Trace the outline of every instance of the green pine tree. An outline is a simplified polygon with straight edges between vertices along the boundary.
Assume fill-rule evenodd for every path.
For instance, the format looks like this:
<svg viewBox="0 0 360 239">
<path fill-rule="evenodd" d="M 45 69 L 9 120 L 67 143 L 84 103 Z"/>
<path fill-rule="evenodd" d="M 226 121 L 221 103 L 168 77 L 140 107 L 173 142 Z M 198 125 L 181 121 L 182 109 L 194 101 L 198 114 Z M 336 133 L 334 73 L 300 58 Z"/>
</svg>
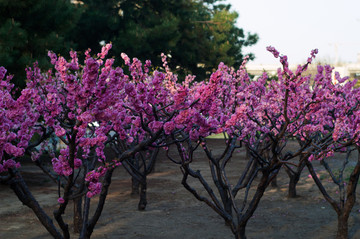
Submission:
<svg viewBox="0 0 360 239">
<path fill-rule="evenodd" d="M 48 50 L 63 54 L 67 54 L 73 44 L 69 39 L 68 35 L 71 29 L 76 25 L 79 15 L 74 6 L 69 0 L 0 0 L 0 64 L 8 69 L 8 72 L 15 75 L 14 81 L 17 86 L 25 87 L 25 68 L 32 65 L 33 61 L 38 61 L 41 67 L 46 68 L 50 67 L 47 55 Z"/>
</svg>

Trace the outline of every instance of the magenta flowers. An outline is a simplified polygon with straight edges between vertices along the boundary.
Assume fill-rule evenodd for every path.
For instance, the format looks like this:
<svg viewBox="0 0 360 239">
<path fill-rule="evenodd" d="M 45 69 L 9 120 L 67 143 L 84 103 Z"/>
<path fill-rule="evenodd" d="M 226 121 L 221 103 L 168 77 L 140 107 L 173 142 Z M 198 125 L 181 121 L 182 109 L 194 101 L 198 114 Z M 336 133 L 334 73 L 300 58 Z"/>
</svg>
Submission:
<svg viewBox="0 0 360 239">
<path fill-rule="evenodd" d="M 181 82 L 167 64 L 166 55 L 162 54 L 163 68 L 152 67 L 150 60 L 143 63 L 137 58 L 130 59 L 125 53 L 120 54 L 126 69 L 114 66 L 116 59 L 107 57 L 112 45 L 107 43 L 100 52 L 92 56 L 87 50 L 82 65 L 76 52 L 70 52 L 70 60 L 51 52 L 47 53 L 54 68 L 45 72 L 40 70 L 36 63 L 27 70 L 27 85 L 16 99 L 10 76 L 6 75 L 6 69 L 0 66 L 0 172 L 2 181 L 7 182 L 16 178 L 13 182 L 13 189 L 20 199 L 35 212 L 50 234 L 56 238 L 69 238 L 69 228 L 62 217 L 70 200 L 74 201 L 77 222 L 75 228 L 82 238 L 89 238 L 100 216 L 106 199 L 113 171 L 122 164 L 141 184 L 141 195 L 139 209 L 146 209 L 146 175 L 150 173 L 159 148 L 167 148 L 176 144 L 180 159 L 171 158 L 172 161 L 181 165 L 184 186 L 197 198 L 213 208 L 229 225 L 236 238 L 245 238 L 245 228 L 268 186 L 275 178 L 282 166 L 290 170 L 289 164 L 303 169 L 306 165 L 320 190 L 339 215 L 339 238 L 347 232 L 347 219 L 355 201 L 354 193 L 360 173 L 360 163 L 353 169 L 346 191 L 342 177 L 336 178 L 325 160 L 337 152 L 350 152 L 359 148 L 360 126 L 360 91 L 354 87 L 356 82 L 343 78 L 329 66 L 318 66 L 316 76 L 305 74 L 318 51 L 313 49 L 305 64 L 293 69 L 289 68 L 287 56 L 281 54 L 273 47 L 266 48 L 283 65 L 272 80 L 265 71 L 256 81 L 246 73 L 246 58 L 238 70 L 221 63 L 205 82 L 196 82 L 191 74 Z M 30 153 L 34 162 L 56 184 L 58 195 L 58 209 L 53 213 L 59 229 L 36 201 L 22 179 L 19 170 L 21 163 L 20 157 Z M 331 198 L 321 184 L 321 180 L 312 170 L 312 160 L 322 160 L 334 181 L 340 188 L 340 204 Z M 239 173 L 237 182 L 231 183 L 225 171 L 235 149 L 245 146 L 250 156 L 244 171 Z M 208 159 L 214 187 L 219 191 L 217 195 L 200 172 L 192 169 L 193 153 L 200 146 Z M 214 156 L 206 141 L 209 135 L 223 133 L 225 138 L 224 152 L 218 157 Z M 189 176 L 199 180 L 208 194 L 208 198 L 197 193 L 187 182 Z M 286 144 L 295 138 L 301 143 L 296 152 L 286 151 Z M 100 196 L 94 214 L 90 216 L 91 197 Z M 240 190 L 244 190 L 242 204 L 239 208 L 235 199 Z M 115 151 L 115 157 L 109 158 L 106 153 L 109 148 Z M 249 193 L 253 183 L 257 183 L 255 194 Z M 41 159 L 40 154 L 46 154 L 49 160 Z M 259 182 L 254 179 L 261 175 Z"/>
</svg>

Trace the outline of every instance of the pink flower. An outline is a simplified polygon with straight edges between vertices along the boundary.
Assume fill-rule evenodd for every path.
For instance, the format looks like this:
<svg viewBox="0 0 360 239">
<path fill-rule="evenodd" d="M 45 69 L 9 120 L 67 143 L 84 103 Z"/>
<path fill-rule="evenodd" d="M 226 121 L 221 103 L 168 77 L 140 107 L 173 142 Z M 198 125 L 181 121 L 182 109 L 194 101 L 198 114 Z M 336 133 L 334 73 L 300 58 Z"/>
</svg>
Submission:
<svg viewBox="0 0 360 239">
<path fill-rule="evenodd" d="M 181 111 L 179 114 L 174 120 L 176 124 L 182 124 L 186 123 L 187 120 L 189 116 L 190 115 L 188 110 L 184 111 Z"/>
<path fill-rule="evenodd" d="M 4 150 L 10 155 L 12 155 L 16 157 L 22 156 L 24 154 L 25 150 L 24 148 L 20 148 L 15 146 L 10 143 L 6 143 L 4 146 Z"/>
<path fill-rule="evenodd" d="M 102 188 L 102 184 L 100 182 L 94 183 L 95 182 L 90 182 L 88 188 L 89 191 L 87 193 L 87 197 L 91 198 L 92 197 L 100 193 Z"/>
<path fill-rule="evenodd" d="M 103 167 L 99 167 L 98 170 L 93 170 L 87 173 L 86 178 L 85 176 L 85 181 L 90 182 L 98 182 L 100 177 L 104 176 L 107 170 L 107 169 Z"/>
<path fill-rule="evenodd" d="M 129 83 L 125 85 L 125 93 L 132 97 L 135 97 L 137 95 L 134 84 L 130 83 Z"/>
<path fill-rule="evenodd" d="M 78 158 L 75 158 L 74 163 L 74 168 L 76 169 L 81 167 L 82 165 L 82 160 Z"/>
<path fill-rule="evenodd" d="M 121 52 L 121 56 L 125 62 L 125 65 L 130 65 L 130 58 L 126 55 L 128 54 L 122 53 Z"/>
<path fill-rule="evenodd" d="M 149 128 L 154 132 L 156 132 L 162 129 L 163 123 L 159 121 L 153 121 L 149 123 Z"/>
<path fill-rule="evenodd" d="M 177 92 L 174 97 L 175 105 L 179 105 L 183 103 L 184 103 L 185 100 L 188 94 L 188 92 L 186 88 L 185 87 L 181 87 L 181 88 L 177 90 Z"/>
<path fill-rule="evenodd" d="M 57 201 L 58 201 L 58 203 L 62 204 L 66 201 L 61 197 L 59 197 Z"/>
<path fill-rule="evenodd" d="M 314 58 L 315 58 L 316 54 L 318 54 L 318 49 L 313 49 L 311 52 L 311 57 Z"/>
<path fill-rule="evenodd" d="M 309 173 L 308 178 L 313 178 L 311 174 L 310 175 Z M 317 178 L 320 178 L 320 175 L 318 174 L 316 174 Z"/>
<path fill-rule="evenodd" d="M 20 163 L 18 163 L 11 159 L 4 161 L 3 164 L 4 169 L 7 169 L 5 170 L 13 168 L 18 168 L 20 167 Z"/>
<path fill-rule="evenodd" d="M 0 80 L 2 80 L 4 78 L 7 71 L 5 67 L 1 66 L 0 69 Z"/>
<path fill-rule="evenodd" d="M 279 53 L 274 47 L 270 46 L 269 46 L 265 48 L 268 49 L 266 50 L 270 52 L 275 56 L 273 57 L 277 58 L 279 57 Z"/>
<path fill-rule="evenodd" d="M 321 160 L 321 156 L 320 158 L 316 158 L 313 154 L 308 157 L 308 161 L 312 162 L 313 160 L 318 159 L 316 160 Z"/>
<path fill-rule="evenodd" d="M 55 65 L 57 60 L 57 58 L 56 54 L 50 51 L 48 51 L 48 56 L 49 56 L 51 60 L 51 64 Z"/>
<path fill-rule="evenodd" d="M 59 126 L 55 127 L 55 134 L 59 137 L 61 137 L 65 135 L 66 134 L 66 130 L 63 128 Z"/>
<path fill-rule="evenodd" d="M 200 135 L 198 131 L 194 129 L 195 130 L 190 131 L 190 139 L 195 141 L 198 140 Z"/>
<path fill-rule="evenodd" d="M 172 121 L 168 121 L 170 122 L 166 122 L 164 125 L 164 128 L 165 134 L 169 134 L 167 135 L 171 134 L 171 133 L 175 128 L 175 123 Z"/>
<path fill-rule="evenodd" d="M 7 171 L 6 170 L 0 162 L 0 173 L 5 172 L 3 171 Z"/>
<path fill-rule="evenodd" d="M 107 55 L 109 50 L 112 48 L 112 44 L 110 43 L 102 47 L 101 51 L 102 52 L 97 54 L 97 55 L 100 59 L 104 59 L 106 55 Z"/>
<path fill-rule="evenodd" d="M 72 168 L 70 166 L 68 160 L 67 162 L 67 158 L 62 155 L 60 155 L 59 158 L 53 158 L 52 161 L 53 168 L 55 172 L 59 175 L 63 175 L 68 176 L 72 174 L 73 172 Z"/>
<path fill-rule="evenodd" d="M 69 120 L 70 119 L 74 119 L 75 118 L 75 114 L 73 112 L 69 112 L 68 115 Z"/>
</svg>

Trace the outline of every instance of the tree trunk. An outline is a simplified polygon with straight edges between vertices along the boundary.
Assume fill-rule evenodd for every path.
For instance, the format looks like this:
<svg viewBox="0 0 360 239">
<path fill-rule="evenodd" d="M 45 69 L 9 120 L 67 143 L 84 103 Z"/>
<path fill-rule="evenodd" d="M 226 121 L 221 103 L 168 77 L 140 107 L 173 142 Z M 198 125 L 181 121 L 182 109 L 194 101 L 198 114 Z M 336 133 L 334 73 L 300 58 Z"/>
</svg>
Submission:
<svg viewBox="0 0 360 239">
<path fill-rule="evenodd" d="M 93 215 L 91 219 L 87 222 L 88 216 L 84 216 L 83 228 L 82 229 L 79 239 L 88 239 L 90 238 L 95 226 L 99 219 L 103 210 L 111 181 L 112 175 L 115 168 L 109 168 L 106 173 L 103 180 L 103 184 L 100 195 L 99 196 L 99 200 L 97 206 Z M 90 205 L 90 199 L 86 197 L 85 202 L 84 211 L 84 215 L 89 213 Z"/>
<path fill-rule="evenodd" d="M 132 182 L 131 195 L 139 195 L 139 191 L 140 183 L 135 177 L 132 177 Z"/>
<path fill-rule="evenodd" d="M 230 215 L 234 215 L 232 213 L 232 202 L 231 200 L 227 195 L 226 198 L 223 198 L 223 202 L 225 211 Z M 231 221 L 226 221 L 225 219 L 225 225 L 231 226 L 232 221 L 231 223 Z"/>
<path fill-rule="evenodd" d="M 296 187 L 300 177 L 299 176 L 301 175 L 291 175 L 290 178 L 289 186 L 288 191 L 288 197 L 291 198 L 296 198 L 297 196 Z"/>
<path fill-rule="evenodd" d="M 82 197 L 79 197 L 73 200 L 74 206 L 74 216 L 73 220 L 74 228 L 74 233 L 80 233 L 82 228 Z"/>
<path fill-rule="evenodd" d="M 146 177 L 145 179 L 142 184 L 141 182 L 140 185 L 140 198 L 138 206 L 138 210 L 142 211 L 145 210 L 147 203 L 147 193 L 146 195 L 147 188 Z"/>
<path fill-rule="evenodd" d="M 306 165 L 304 161 L 308 159 L 305 159 L 301 158 L 301 160 L 300 164 L 297 168 L 296 170 L 293 170 L 288 166 L 285 167 L 285 170 L 289 177 L 290 181 L 289 180 L 288 194 L 288 198 L 295 198 L 298 196 L 296 190 L 297 183 L 299 182 L 301 174 L 305 166 Z"/>
<path fill-rule="evenodd" d="M 54 238 L 58 239 L 62 239 L 64 238 L 55 226 L 52 220 L 46 213 L 39 204 L 33 196 L 27 186 L 20 173 L 19 173 L 15 171 L 14 173 L 13 171 L 14 177 L 10 179 L 9 183 L 10 187 L 14 192 L 20 201 L 25 205 L 31 209 L 32 209 L 35 214 L 39 220 L 46 229 L 53 237 Z M 66 237 L 67 233 L 65 236 Z"/>
<path fill-rule="evenodd" d="M 348 239 L 348 217 L 347 217 L 342 214 L 338 216 L 338 226 L 336 239 Z"/>
<path fill-rule="evenodd" d="M 246 239 L 245 228 L 246 230 L 246 225 L 239 227 L 237 231 L 234 233 L 235 239 Z"/>
<path fill-rule="evenodd" d="M 270 174 L 268 171 L 264 171 L 259 183 L 258 182 L 257 188 L 255 194 L 248 207 L 248 208 L 239 221 L 236 232 L 233 232 L 235 236 L 236 239 L 246 239 L 246 236 L 245 231 L 248 220 L 253 216 L 253 214 L 257 208 L 260 201 L 266 189 L 271 182 L 272 181 L 277 177 L 275 176 L 271 179 L 270 178 Z M 278 171 L 281 166 L 276 167 L 278 168 L 274 172 L 277 176 Z M 270 179 L 271 181 L 269 182 Z"/>
<path fill-rule="evenodd" d="M 277 180 L 277 176 L 275 176 L 271 181 L 271 187 L 273 188 L 277 188 L 278 187 Z"/>
<path fill-rule="evenodd" d="M 226 199 L 222 202 L 224 203 L 224 208 L 227 213 L 229 213 L 229 215 L 232 215 L 232 205 L 231 198 L 227 196 L 226 195 Z"/>
</svg>

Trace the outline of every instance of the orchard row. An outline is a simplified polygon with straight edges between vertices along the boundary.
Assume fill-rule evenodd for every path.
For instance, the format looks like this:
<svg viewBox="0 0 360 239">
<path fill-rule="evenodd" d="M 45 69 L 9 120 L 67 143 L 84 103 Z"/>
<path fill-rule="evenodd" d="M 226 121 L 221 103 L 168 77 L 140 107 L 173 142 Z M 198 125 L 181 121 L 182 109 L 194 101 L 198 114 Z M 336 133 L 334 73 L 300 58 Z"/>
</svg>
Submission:
<svg viewBox="0 0 360 239">
<path fill-rule="evenodd" d="M 354 87 L 356 82 L 343 78 L 329 66 L 317 66 L 317 74 L 313 76 L 305 74 L 318 50 L 313 50 L 305 65 L 301 65 L 294 71 L 289 69 L 287 58 L 272 47 L 267 48 L 281 63 L 276 79 L 270 79 L 265 72 L 256 80 L 250 78 L 245 69 L 246 61 L 236 70 L 221 63 L 207 81 L 197 82 L 196 77 L 190 75 L 180 81 L 167 65 L 166 56 L 162 54 L 163 66 L 156 69 L 149 60 L 142 64 L 137 58 L 131 59 L 123 53 L 124 68 L 113 67 L 114 60 L 106 57 L 111 47 L 109 43 L 95 56 L 91 56 L 90 51 L 85 52 L 84 64 L 80 64 L 76 52 L 70 52 L 70 61 L 49 51 L 48 55 L 55 68 L 43 73 L 36 64 L 27 70 L 27 85 L 18 98 L 10 77 L 4 68 L 0 67 L 0 181 L 10 185 L 20 200 L 31 209 L 54 238 L 70 238 L 69 226 L 62 217 L 70 200 L 78 203 L 75 230 L 80 233 L 80 238 L 89 238 L 101 214 L 105 202 L 113 171 L 120 165 L 124 166 L 141 185 L 139 209 L 146 208 L 146 175 L 151 172 L 159 148 L 177 147 L 179 157 L 169 159 L 181 166 L 183 175 L 182 184 L 198 199 L 204 202 L 222 216 L 234 234 L 235 238 L 246 238 L 245 233 L 246 224 L 255 211 L 266 189 L 275 178 L 281 168 L 285 168 L 291 178 L 289 196 L 296 196 L 295 187 L 303 168 L 307 167 L 326 200 L 331 204 L 338 216 L 338 238 L 348 238 L 347 220 L 355 202 L 356 187 L 360 173 L 360 161 L 353 169 L 349 181 L 345 184 L 342 174 L 335 176 L 325 160 L 337 152 L 343 153 L 346 167 L 349 153 L 359 148 L 360 115 L 360 90 Z M 54 213 L 56 225 L 37 202 L 21 176 L 21 156 L 29 154 L 37 166 L 54 181 L 59 188 L 59 204 Z M 239 171 L 238 182 L 230 183 L 226 173 L 226 165 L 238 147 L 245 147 L 250 156 L 243 171 Z M 322 160 L 333 180 L 340 190 L 338 202 L 329 195 L 314 171 L 312 160 Z M 193 153 L 199 147 L 206 152 L 215 188 L 211 188 L 199 171 L 192 169 Z M 206 144 L 206 136 L 222 133 L 227 140 L 223 155 L 216 158 Z M 207 192 L 208 196 L 202 196 L 186 182 L 192 177 L 199 181 Z M 300 144 L 295 152 L 286 151 L 286 144 L 295 138 Z M 100 194 L 94 215 L 89 212 L 91 197 Z M 116 153 L 116 158 L 106 158 L 104 151 L 108 147 Z M 243 191 L 245 195 L 240 206 L 235 199 L 239 191 Z M 40 157 L 44 152 L 51 158 L 51 164 Z M 56 146 L 60 141 L 63 146 L 59 151 Z"/>
</svg>

